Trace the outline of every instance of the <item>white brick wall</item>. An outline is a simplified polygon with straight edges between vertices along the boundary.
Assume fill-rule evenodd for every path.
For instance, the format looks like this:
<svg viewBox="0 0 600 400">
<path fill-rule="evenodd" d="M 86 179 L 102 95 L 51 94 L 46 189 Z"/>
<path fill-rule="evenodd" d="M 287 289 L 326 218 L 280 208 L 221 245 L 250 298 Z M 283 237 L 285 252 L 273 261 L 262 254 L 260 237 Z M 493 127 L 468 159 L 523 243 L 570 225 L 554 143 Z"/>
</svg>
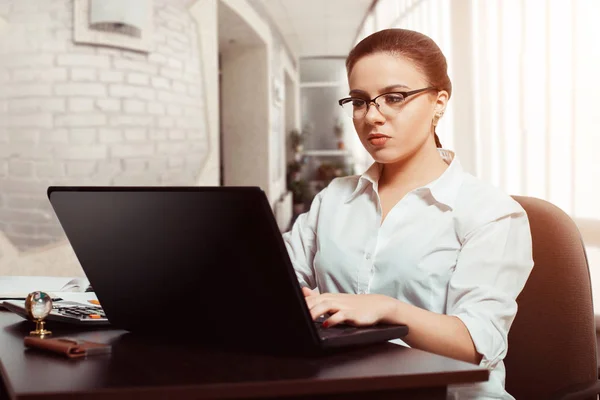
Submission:
<svg viewBox="0 0 600 400">
<path fill-rule="evenodd" d="M 72 0 L 1 0 L 0 16 L 9 23 L 0 34 L 0 228 L 16 247 L 22 250 L 47 244 L 60 239 L 62 233 L 45 196 L 47 185 L 192 185 L 206 155 L 208 145 L 206 133 L 196 33 L 196 28 L 187 10 L 187 0 L 155 0 L 155 26 L 153 51 L 147 54 L 73 43 Z"/>
</svg>

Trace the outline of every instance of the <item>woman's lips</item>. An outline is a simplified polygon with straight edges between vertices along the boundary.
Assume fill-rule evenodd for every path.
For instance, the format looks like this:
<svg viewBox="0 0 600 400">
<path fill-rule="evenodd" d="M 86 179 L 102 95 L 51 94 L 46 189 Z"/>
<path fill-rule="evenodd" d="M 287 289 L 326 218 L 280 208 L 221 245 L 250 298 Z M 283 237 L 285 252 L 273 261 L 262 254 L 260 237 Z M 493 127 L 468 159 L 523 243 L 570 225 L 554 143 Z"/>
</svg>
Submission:
<svg viewBox="0 0 600 400">
<path fill-rule="evenodd" d="M 367 139 L 372 145 L 377 146 L 381 146 L 385 144 L 390 138 L 391 137 L 381 134 L 370 134 L 367 138 Z"/>
</svg>

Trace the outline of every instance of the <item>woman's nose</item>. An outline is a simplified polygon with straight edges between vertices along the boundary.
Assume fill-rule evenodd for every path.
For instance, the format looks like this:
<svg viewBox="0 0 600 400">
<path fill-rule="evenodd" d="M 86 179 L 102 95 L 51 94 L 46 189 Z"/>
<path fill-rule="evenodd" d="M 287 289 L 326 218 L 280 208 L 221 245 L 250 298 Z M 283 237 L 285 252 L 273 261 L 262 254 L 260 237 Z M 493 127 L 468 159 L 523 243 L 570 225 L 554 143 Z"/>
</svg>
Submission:
<svg viewBox="0 0 600 400">
<path fill-rule="evenodd" d="M 384 123 L 386 119 L 380 111 L 375 102 L 371 102 L 368 108 L 367 112 L 364 117 L 366 122 L 372 125 L 380 124 Z"/>
</svg>

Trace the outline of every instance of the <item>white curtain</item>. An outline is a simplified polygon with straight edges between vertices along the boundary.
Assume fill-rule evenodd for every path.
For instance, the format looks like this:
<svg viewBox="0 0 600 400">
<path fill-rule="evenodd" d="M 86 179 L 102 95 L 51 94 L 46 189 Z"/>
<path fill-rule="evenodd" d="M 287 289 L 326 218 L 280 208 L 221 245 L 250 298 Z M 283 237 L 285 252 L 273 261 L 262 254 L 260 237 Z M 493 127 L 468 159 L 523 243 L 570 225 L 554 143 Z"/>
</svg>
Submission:
<svg viewBox="0 0 600 400">
<path fill-rule="evenodd" d="M 461 160 L 466 159 L 472 173 L 502 188 L 508 193 L 538 197 L 554 203 L 574 218 L 582 232 L 590 260 L 593 280 L 600 298 L 600 274 L 594 278 L 594 266 L 600 270 L 600 159 L 597 152 L 600 145 L 600 47 L 597 42 L 600 37 L 600 0 L 508 0 L 496 1 L 472 0 L 380 0 L 359 35 L 358 40 L 374 31 L 392 27 L 400 27 L 419 31 L 433 38 L 447 57 L 455 93 L 439 130 L 444 147 L 457 148 Z"/>
</svg>

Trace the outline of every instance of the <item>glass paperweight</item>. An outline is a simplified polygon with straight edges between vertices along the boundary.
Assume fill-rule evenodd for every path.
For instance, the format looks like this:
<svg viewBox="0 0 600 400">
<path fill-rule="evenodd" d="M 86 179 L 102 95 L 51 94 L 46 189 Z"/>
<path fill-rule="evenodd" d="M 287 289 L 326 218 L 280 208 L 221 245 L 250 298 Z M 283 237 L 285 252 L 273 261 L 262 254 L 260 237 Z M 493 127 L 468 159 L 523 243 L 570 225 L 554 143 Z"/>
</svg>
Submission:
<svg viewBox="0 0 600 400">
<path fill-rule="evenodd" d="M 51 331 L 46 330 L 44 326 L 45 324 L 44 320 L 52 310 L 52 300 L 50 295 L 41 291 L 30 292 L 25 301 L 25 308 L 30 319 L 36 323 L 36 329 L 29 334 L 42 337 L 46 335 L 50 335 Z"/>
</svg>

